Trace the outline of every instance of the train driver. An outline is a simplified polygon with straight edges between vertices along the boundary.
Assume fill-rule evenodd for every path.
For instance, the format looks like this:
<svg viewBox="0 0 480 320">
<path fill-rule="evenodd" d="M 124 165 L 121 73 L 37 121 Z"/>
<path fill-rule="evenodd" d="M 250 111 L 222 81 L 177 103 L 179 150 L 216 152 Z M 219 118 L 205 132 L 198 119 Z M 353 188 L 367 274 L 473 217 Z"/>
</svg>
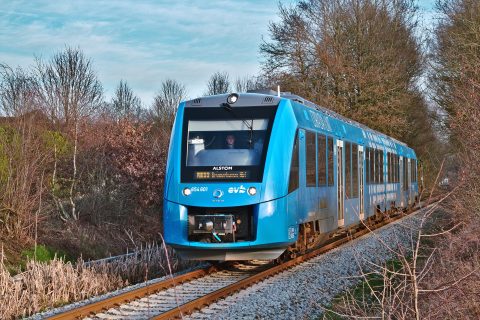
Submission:
<svg viewBox="0 0 480 320">
<path fill-rule="evenodd" d="M 226 138 L 226 145 L 228 149 L 234 149 L 235 147 L 235 136 L 233 135 L 227 135 Z"/>
</svg>

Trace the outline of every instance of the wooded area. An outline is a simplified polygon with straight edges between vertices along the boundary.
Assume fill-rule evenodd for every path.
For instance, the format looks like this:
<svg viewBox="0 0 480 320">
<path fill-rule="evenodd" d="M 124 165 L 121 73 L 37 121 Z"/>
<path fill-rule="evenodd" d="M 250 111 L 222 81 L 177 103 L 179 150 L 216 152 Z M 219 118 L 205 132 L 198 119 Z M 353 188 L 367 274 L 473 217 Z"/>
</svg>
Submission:
<svg viewBox="0 0 480 320">
<path fill-rule="evenodd" d="M 263 88 L 290 91 L 386 134 L 405 142 L 415 150 L 422 164 L 427 192 L 436 191 L 440 179 L 450 177 L 450 193 L 444 203 L 453 214 L 447 217 L 456 230 L 435 240 L 434 264 L 426 275 L 437 292 L 420 295 L 404 291 L 407 306 L 388 305 L 393 318 L 443 318 L 474 317 L 480 313 L 479 291 L 480 242 L 478 238 L 480 207 L 480 25 L 480 2 L 475 0 L 439 0 L 437 6 L 440 18 L 433 31 L 421 29 L 418 23 L 422 18 L 414 0 L 304 0 L 292 5 L 279 4 L 279 21 L 270 24 L 269 33 L 259 49 L 263 57 L 261 74 L 237 79 L 231 82 L 227 72 L 215 72 L 206 85 L 206 95 Z M 7 264 L 13 267 L 23 259 L 22 252 L 40 243 L 71 257 L 97 258 L 111 254 L 118 254 L 141 243 L 159 240 L 166 155 L 176 109 L 180 101 L 188 97 L 186 86 L 171 78 L 162 82 L 151 106 L 144 106 L 125 80 L 120 80 L 113 98 L 107 102 L 93 63 L 80 48 L 67 47 L 47 59 L 36 59 L 33 67 L 28 69 L 0 64 L 0 210 L 0 241 Z M 350 316 L 373 316 L 362 308 L 341 309 Z M 445 282 L 453 285 L 438 291 Z M 460 310 L 455 302 L 456 298 L 463 306 Z M 466 275 L 464 282 L 455 282 Z M 412 307 L 420 301 L 421 307 Z"/>
</svg>

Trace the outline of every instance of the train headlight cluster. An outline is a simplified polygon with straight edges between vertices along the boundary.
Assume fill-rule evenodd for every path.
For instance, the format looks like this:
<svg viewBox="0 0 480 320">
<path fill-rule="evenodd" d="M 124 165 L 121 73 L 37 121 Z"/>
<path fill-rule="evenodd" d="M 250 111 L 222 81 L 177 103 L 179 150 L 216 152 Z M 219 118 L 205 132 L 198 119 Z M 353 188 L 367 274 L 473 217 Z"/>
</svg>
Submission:
<svg viewBox="0 0 480 320">
<path fill-rule="evenodd" d="M 184 196 L 188 196 L 191 195 L 192 192 L 190 188 L 187 187 L 183 189 L 182 192 Z"/>
<path fill-rule="evenodd" d="M 238 98 L 239 98 L 238 94 L 234 93 L 230 94 L 227 98 L 227 103 L 230 104 L 235 104 L 233 103 L 237 102 Z"/>
<path fill-rule="evenodd" d="M 252 196 L 256 194 L 257 192 L 256 188 L 254 187 L 249 187 L 247 191 L 250 196 Z"/>
</svg>

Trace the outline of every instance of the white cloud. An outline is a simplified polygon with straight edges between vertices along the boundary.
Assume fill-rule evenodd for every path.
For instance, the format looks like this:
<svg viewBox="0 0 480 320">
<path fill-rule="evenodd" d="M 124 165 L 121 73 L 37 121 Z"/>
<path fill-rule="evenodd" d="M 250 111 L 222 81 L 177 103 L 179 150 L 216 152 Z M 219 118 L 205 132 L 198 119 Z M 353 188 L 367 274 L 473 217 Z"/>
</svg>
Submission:
<svg viewBox="0 0 480 320">
<path fill-rule="evenodd" d="M 258 73 L 258 48 L 262 36 L 267 34 L 269 21 L 276 18 L 276 3 L 269 1 L 236 1 L 232 0 L 196 1 L 91 1 L 72 2 L 40 1 L 8 2 L 0 11 L 0 62 L 27 67 L 33 64 L 34 54 L 48 59 L 53 53 L 63 49 L 66 45 L 81 48 L 94 62 L 94 67 L 106 89 L 107 97 L 111 95 L 121 78 L 126 80 L 146 104 L 150 104 L 162 81 L 169 77 L 185 83 L 191 96 L 201 96 L 208 78 L 213 72 L 221 70 L 229 72 L 233 81 L 238 76 Z"/>
</svg>

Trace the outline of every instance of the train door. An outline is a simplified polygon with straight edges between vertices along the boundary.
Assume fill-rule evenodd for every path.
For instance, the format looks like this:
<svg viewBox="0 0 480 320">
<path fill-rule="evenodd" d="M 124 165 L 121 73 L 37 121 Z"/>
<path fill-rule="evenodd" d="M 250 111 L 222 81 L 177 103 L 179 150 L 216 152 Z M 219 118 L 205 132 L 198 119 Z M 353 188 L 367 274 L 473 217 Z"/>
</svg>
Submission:
<svg viewBox="0 0 480 320">
<path fill-rule="evenodd" d="M 337 207 L 338 227 L 344 226 L 345 221 L 344 220 L 344 197 L 345 193 L 344 180 L 344 155 L 343 150 L 344 144 L 342 140 L 337 140 L 337 171 Z"/>
<path fill-rule="evenodd" d="M 359 219 L 362 220 L 364 219 L 364 175 L 365 177 L 364 168 L 364 151 L 363 146 L 359 146 L 358 149 L 358 170 L 359 192 L 359 197 L 360 201 L 359 206 Z"/>
<path fill-rule="evenodd" d="M 400 206 L 403 207 L 404 205 L 404 198 L 405 196 L 403 191 L 404 189 L 404 173 L 403 158 L 401 155 L 399 158 L 399 173 L 400 191 Z"/>
</svg>

